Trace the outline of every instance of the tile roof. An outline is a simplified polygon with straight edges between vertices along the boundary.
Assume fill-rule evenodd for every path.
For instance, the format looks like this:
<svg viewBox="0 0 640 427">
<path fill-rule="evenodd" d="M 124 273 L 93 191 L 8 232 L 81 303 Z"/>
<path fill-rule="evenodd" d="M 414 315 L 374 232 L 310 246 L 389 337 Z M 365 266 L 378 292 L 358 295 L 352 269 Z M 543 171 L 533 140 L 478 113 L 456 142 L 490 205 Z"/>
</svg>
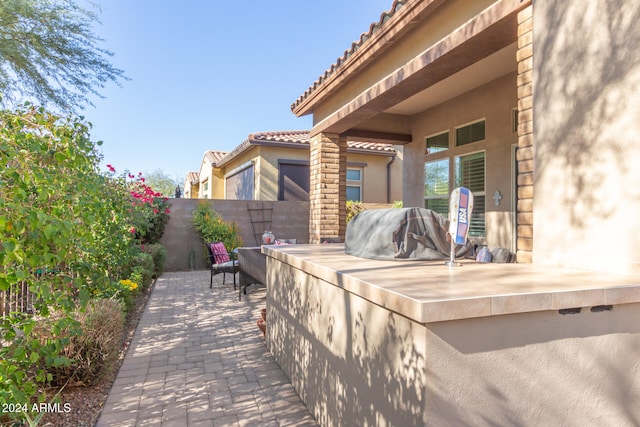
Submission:
<svg viewBox="0 0 640 427">
<path fill-rule="evenodd" d="M 190 184 L 194 185 L 198 183 L 199 181 L 199 172 L 188 172 L 186 178 L 186 179 Z"/>
<path fill-rule="evenodd" d="M 293 131 L 279 131 L 265 132 L 250 134 L 248 138 L 249 140 L 260 141 L 286 142 L 297 143 L 309 143 L 309 130 L 295 130 Z"/>
<path fill-rule="evenodd" d="M 368 32 L 361 34 L 360 38 L 352 43 L 350 49 L 345 50 L 344 54 L 340 57 L 291 105 L 291 111 L 295 110 L 299 105 L 319 87 L 345 63 L 354 53 L 360 49 L 362 45 L 383 27 L 385 23 L 401 9 L 410 0 L 395 0 L 389 11 L 383 12 L 378 22 L 375 22 L 370 25 Z"/>
<path fill-rule="evenodd" d="M 228 154 L 228 152 L 216 151 L 209 150 L 204 153 L 204 156 L 213 166 Z"/>
<path fill-rule="evenodd" d="M 310 135 L 308 130 L 302 130 L 298 131 L 279 131 L 256 133 L 250 135 L 248 140 L 253 141 L 258 143 L 262 141 L 277 143 L 287 143 L 309 145 L 310 143 Z M 385 152 L 393 155 L 396 152 L 392 145 L 383 143 L 367 142 L 353 141 L 347 140 L 347 150 L 361 150 L 379 152 Z"/>
<path fill-rule="evenodd" d="M 246 140 L 236 147 L 217 163 L 220 167 L 250 147 L 250 146 L 261 145 L 286 146 L 294 148 L 308 148 L 310 141 L 310 131 L 305 130 L 274 131 L 254 133 L 250 134 Z M 353 141 L 347 140 L 347 150 L 353 152 L 364 152 L 372 154 L 376 154 L 395 155 L 396 151 L 391 144 L 368 142 Z"/>
</svg>

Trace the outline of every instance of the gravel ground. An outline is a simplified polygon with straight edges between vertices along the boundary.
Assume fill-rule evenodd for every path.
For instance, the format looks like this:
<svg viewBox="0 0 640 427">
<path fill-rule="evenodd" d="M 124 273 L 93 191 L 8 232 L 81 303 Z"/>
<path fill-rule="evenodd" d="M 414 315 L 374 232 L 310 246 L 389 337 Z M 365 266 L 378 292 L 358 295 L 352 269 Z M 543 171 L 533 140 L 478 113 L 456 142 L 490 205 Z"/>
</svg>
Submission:
<svg viewBox="0 0 640 427">
<path fill-rule="evenodd" d="M 104 376 L 100 382 L 91 386 L 77 386 L 65 388 L 60 395 L 60 401 L 62 406 L 62 411 L 55 413 L 47 413 L 40 422 L 39 426 L 56 427 L 93 427 L 96 423 L 120 367 L 123 361 L 130 344 L 139 321 L 142 315 L 154 286 L 155 282 L 146 292 L 138 297 L 135 308 L 128 315 L 124 327 L 123 346 L 117 361 L 112 372 Z M 69 408 L 69 412 L 64 412 L 65 408 Z M 52 394 L 57 393 L 53 389 Z"/>
</svg>

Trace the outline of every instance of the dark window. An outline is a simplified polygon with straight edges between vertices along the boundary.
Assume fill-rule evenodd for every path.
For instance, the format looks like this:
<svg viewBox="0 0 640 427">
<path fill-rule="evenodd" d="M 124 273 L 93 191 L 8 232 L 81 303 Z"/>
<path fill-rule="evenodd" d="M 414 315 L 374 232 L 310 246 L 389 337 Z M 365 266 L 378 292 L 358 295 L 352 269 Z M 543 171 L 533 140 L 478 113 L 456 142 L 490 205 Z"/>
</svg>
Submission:
<svg viewBox="0 0 640 427">
<path fill-rule="evenodd" d="M 231 200 L 254 200 L 254 167 L 251 165 L 226 178 L 226 187 L 225 198 Z"/>
<path fill-rule="evenodd" d="M 279 162 L 278 200 L 283 201 L 309 201 L 309 189 L 310 171 L 308 163 L 295 163 Z"/>
<path fill-rule="evenodd" d="M 441 134 L 426 138 L 426 154 L 430 154 L 440 152 L 449 149 L 449 131 Z"/>
<path fill-rule="evenodd" d="M 456 129 L 456 146 L 460 146 L 483 140 L 485 139 L 485 122 L 484 120 L 465 126 Z"/>
</svg>

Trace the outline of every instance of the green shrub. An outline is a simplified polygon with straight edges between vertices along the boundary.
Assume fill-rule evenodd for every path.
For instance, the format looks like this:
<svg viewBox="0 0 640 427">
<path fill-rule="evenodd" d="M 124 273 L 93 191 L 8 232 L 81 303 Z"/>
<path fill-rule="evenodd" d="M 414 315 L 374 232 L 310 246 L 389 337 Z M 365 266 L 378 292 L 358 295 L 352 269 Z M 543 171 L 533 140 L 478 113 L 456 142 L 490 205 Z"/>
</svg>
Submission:
<svg viewBox="0 0 640 427">
<path fill-rule="evenodd" d="M 222 217 L 218 214 L 205 202 L 200 202 L 193 214 L 192 219 L 193 224 L 196 231 L 200 236 L 204 242 L 222 241 L 228 251 L 230 251 L 242 245 L 242 240 L 236 223 L 228 222 L 223 221 Z"/>
<path fill-rule="evenodd" d="M 129 279 L 123 279 L 119 281 L 111 281 L 109 285 L 103 286 L 95 290 L 92 294 L 93 298 L 98 299 L 109 299 L 120 302 L 125 312 L 129 312 L 134 307 L 135 298 L 139 291 L 142 281 L 142 276 L 138 277 L 133 274 L 131 274 Z"/>
<path fill-rule="evenodd" d="M 158 243 L 154 244 L 148 245 L 143 245 L 143 252 L 150 254 L 152 257 L 154 264 L 153 275 L 158 278 L 163 272 L 166 259 L 166 250 L 164 246 Z"/>
<path fill-rule="evenodd" d="M 154 273 L 154 261 L 152 255 L 148 253 L 143 252 L 135 257 L 135 263 L 130 276 L 131 280 L 139 284 L 142 290 L 146 290 L 152 282 Z"/>
<path fill-rule="evenodd" d="M 347 213 L 346 220 L 347 223 L 354 217 L 359 213 L 366 209 L 363 203 L 361 202 L 347 201 L 346 204 Z"/>
<path fill-rule="evenodd" d="M 349 223 L 349 221 L 359 213 L 365 210 L 370 209 L 376 205 L 372 204 L 366 204 L 361 202 L 347 201 L 346 204 L 347 215 L 346 218 L 346 222 Z M 403 208 L 403 201 L 394 201 L 391 207 L 394 208 Z"/>
</svg>

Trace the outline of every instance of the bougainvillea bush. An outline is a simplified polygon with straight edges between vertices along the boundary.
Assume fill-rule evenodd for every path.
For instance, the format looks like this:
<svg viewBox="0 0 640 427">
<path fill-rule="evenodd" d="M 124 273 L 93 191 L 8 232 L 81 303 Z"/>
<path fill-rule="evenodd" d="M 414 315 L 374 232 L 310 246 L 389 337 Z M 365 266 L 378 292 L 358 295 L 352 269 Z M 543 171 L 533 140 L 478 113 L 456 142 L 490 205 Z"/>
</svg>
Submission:
<svg viewBox="0 0 640 427">
<path fill-rule="evenodd" d="M 59 117 L 37 107 L 27 106 L 18 111 L 0 111 L 0 314 L 0 404 L 20 405 L 49 399 L 44 387 L 52 380 L 51 372 L 69 370 L 60 368 L 73 366 L 73 360 L 65 356 L 64 347 L 83 331 L 76 317 L 92 299 L 106 297 L 117 299 L 130 297 L 139 285 L 136 280 L 144 280 L 153 273 L 154 267 L 146 266 L 151 256 L 142 252 L 141 243 L 160 238 L 169 216 L 168 201 L 157 197 L 139 176 L 132 179 L 114 177 L 115 170 L 103 174 L 99 169 L 101 157 L 89 135 L 90 125 L 77 118 Z M 9 299 L 28 294 L 32 296 L 27 307 L 18 309 L 8 304 Z M 36 319 L 47 319 L 47 333 L 34 333 Z M 20 414 L 13 413 L 10 417 L 21 418 Z"/>
</svg>

